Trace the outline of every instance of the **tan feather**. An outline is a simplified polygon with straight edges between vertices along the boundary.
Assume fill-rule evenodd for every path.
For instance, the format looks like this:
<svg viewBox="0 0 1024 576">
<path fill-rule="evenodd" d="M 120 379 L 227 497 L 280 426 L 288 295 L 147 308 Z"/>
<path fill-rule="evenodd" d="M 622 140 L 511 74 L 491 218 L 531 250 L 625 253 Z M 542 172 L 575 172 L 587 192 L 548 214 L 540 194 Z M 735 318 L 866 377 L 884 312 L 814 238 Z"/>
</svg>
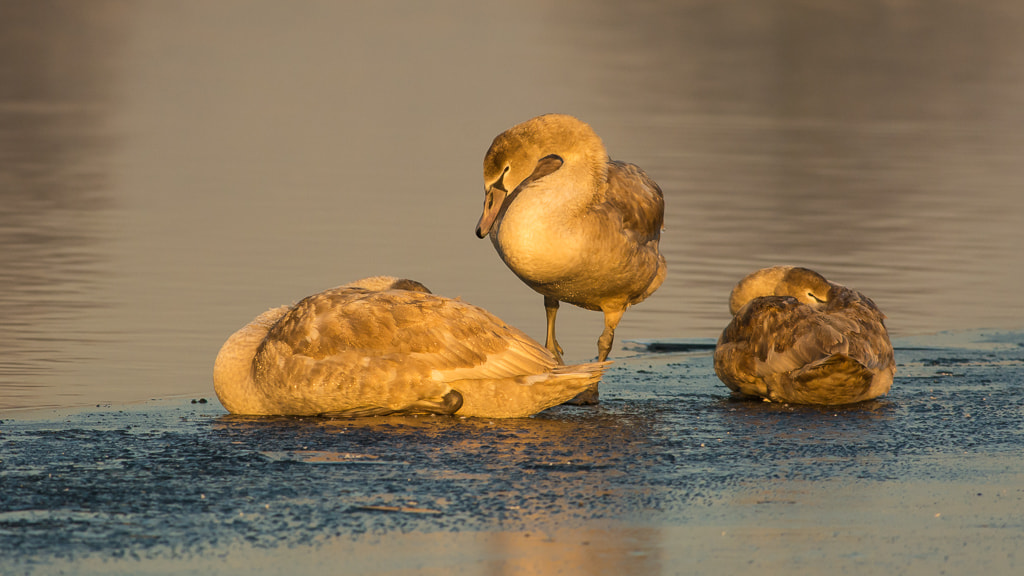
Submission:
<svg viewBox="0 0 1024 576">
<path fill-rule="evenodd" d="M 605 313 L 605 328 L 598 341 L 598 360 L 606 360 L 613 342 L 615 329 L 625 309 L 648 298 L 664 281 L 667 268 L 658 246 L 664 219 L 664 196 L 657 184 L 636 165 L 610 160 L 602 141 L 589 125 L 569 115 L 547 114 L 513 126 L 495 138 L 484 159 L 485 202 L 476 232 L 482 238 L 489 235 L 500 257 L 523 282 L 543 296 L 548 317 L 546 347 L 560 360 L 562 351 L 555 336 L 555 319 L 559 301 Z"/>
<path fill-rule="evenodd" d="M 715 373 L 733 392 L 782 402 L 824 404 L 841 404 L 863 401 L 888 393 L 895 373 L 894 355 L 884 323 L 884 316 L 872 301 L 857 291 L 829 282 L 812 270 L 790 267 L 775 267 L 759 270 L 740 281 L 730 296 L 730 308 L 734 310 L 734 317 L 719 339 L 714 358 Z"/>
<path fill-rule="evenodd" d="M 299 415 L 366 415 L 396 413 L 453 413 L 466 416 L 523 417 L 566 401 L 598 381 L 607 363 L 562 367 L 543 346 L 484 310 L 461 301 L 436 296 L 398 279 L 381 287 L 379 277 L 372 282 L 355 283 L 309 296 L 292 306 L 272 310 L 240 330 L 223 345 L 215 366 L 214 387 L 224 406 L 233 413 Z"/>
</svg>

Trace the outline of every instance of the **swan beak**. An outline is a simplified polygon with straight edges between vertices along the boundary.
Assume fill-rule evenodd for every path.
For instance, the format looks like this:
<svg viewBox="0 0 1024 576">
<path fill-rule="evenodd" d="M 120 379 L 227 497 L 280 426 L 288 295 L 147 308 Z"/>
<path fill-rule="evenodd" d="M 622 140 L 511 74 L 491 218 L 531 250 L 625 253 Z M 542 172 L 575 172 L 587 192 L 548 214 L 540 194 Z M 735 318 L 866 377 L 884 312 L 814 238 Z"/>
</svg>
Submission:
<svg viewBox="0 0 1024 576">
<path fill-rule="evenodd" d="M 486 237 L 489 233 L 500 211 L 505 199 L 507 192 L 496 186 L 487 188 L 486 193 L 483 211 L 476 228 L 476 235 L 481 239 Z"/>
</svg>

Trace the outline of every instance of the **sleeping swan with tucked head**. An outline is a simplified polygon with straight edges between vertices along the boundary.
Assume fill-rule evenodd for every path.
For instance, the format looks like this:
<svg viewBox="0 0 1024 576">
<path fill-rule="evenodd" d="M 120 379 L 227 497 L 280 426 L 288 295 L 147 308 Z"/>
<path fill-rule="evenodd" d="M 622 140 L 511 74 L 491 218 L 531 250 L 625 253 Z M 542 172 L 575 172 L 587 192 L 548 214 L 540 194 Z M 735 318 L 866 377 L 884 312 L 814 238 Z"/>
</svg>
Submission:
<svg viewBox="0 0 1024 576">
<path fill-rule="evenodd" d="M 419 282 L 389 277 L 372 277 L 310 296 L 293 305 L 268 310 L 228 338 L 218 354 L 214 370 L 214 389 L 224 407 L 232 414 L 356 416 L 428 413 L 501 418 L 528 416 L 567 401 L 599 380 L 608 362 L 563 366 L 543 346 L 479 307 L 433 294 Z"/>
<path fill-rule="evenodd" d="M 735 316 L 719 338 L 714 357 L 714 369 L 719 378 L 738 395 L 758 397 L 771 401 L 801 404 L 846 404 L 872 399 L 888 393 L 895 374 L 894 354 L 884 323 L 884 315 L 869 298 L 859 292 L 831 282 L 812 270 L 789 266 L 775 266 L 752 273 L 739 282 L 730 295 L 730 312 Z"/>
</svg>

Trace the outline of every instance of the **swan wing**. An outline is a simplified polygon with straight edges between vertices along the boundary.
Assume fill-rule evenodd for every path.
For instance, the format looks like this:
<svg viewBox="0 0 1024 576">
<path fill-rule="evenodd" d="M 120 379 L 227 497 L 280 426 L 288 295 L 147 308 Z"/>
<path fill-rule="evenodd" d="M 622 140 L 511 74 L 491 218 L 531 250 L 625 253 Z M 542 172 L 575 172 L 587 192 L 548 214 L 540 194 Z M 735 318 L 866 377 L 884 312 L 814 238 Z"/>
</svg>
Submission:
<svg viewBox="0 0 1024 576">
<path fill-rule="evenodd" d="M 367 367 L 376 363 L 401 362 L 403 372 L 439 381 L 472 377 L 497 378 L 549 371 L 557 363 L 548 351 L 524 334 L 482 309 L 462 301 L 423 293 L 402 291 L 369 292 L 357 289 L 334 289 L 303 299 L 271 329 L 266 341 L 313 361 L 329 361 Z"/>
<path fill-rule="evenodd" d="M 636 165 L 618 161 L 610 161 L 608 167 L 608 185 L 603 194 L 603 200 L 598 208 L 614 213 L 622 220 L 622 230 L 634 235 L 640 244 L 646 244 L 660 239 L 660 234 L 664 224 L 664 195 L 658 184 Z"/>
</svg>

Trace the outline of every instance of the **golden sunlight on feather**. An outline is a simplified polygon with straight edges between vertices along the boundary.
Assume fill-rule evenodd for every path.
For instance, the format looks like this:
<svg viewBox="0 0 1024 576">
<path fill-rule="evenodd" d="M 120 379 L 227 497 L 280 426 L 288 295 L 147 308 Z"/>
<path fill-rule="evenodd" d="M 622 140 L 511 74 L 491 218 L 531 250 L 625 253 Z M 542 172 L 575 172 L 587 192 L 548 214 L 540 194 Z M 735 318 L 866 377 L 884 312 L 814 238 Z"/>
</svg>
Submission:
<svg viewBox="0 0 1024 576">
<path fill-rule="evenodd" d="M 812 270 L 789 266 L 775 266 L 752 273 L 739 282 L 730 295 L 730 310 L 735 316 L 719 338 L 714 357 L 714 369 L 719 378 L 738 395 L 760 397 L 772 401 L 802 404 L 844 404 L 868 400 L 888 393 L 894 379 L 895 365 L 893 351 L 884 322 L 884 315 L 871 300 L 859 292 L 831 282 Z"/>
<path fill-rule="evenodd" d="M 483 309 L 458 300 L 433 295 L 419 282 L 389 277 L 373 277 L 315 294 L 292 305 L 269 310 L 228 338 L 215 359 L 214 388 L 223 406 L 234 414 L 359 416 L 426 413 L 503 418 L 528 416 L 570 399 L 599 380 L 608 362 L 564 366 L 543 346 Z"/>
<path fill-rule="evenodd" d="M 555 316 L 561 301 L 604 313 L 605 327 L 598 341 L 598 361 L 608 358 L 616 328 L 626 308 L 647 298 L 664 282 L 667 264 L 658 247 L 664 218 L 664 196 L 657 184 L 635 165 L 610 160 L 603 143 L 589 125 L 569 115 L 546 114 L 514 126 L 495 137 L 484 159 L 485 201 L 475 234 L 482 239 L 489 235 L 500 257 L 523 282 L 543 296 L 547 318 L 546 347 L 560 360 L 563 352 L 555 337 Z M 596 402 L 596 386 L 592 395 Z"/>
</svg>

